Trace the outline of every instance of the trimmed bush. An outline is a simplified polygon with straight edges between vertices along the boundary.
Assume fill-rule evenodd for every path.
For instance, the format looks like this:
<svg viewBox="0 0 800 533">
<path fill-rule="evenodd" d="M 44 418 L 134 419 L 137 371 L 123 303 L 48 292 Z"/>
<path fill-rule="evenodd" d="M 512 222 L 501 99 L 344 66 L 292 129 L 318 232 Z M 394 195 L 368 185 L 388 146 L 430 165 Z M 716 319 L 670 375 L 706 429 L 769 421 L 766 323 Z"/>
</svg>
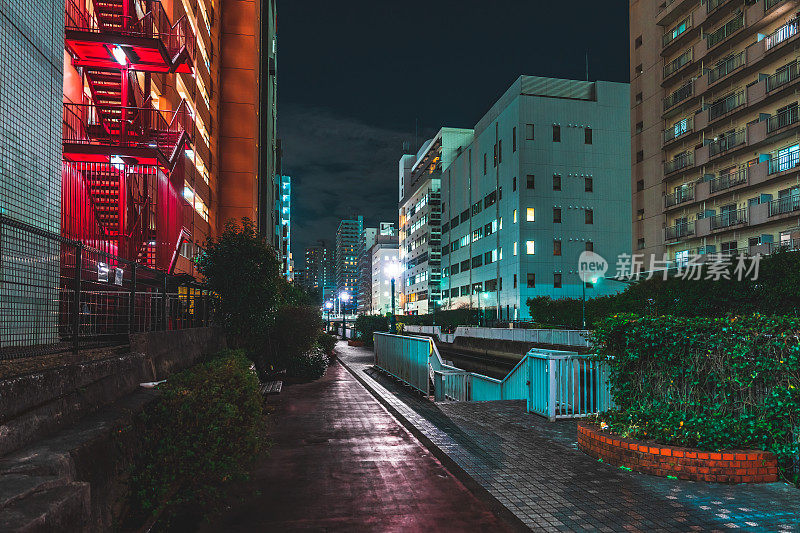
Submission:
<svg viewBox="0 0 800 533">
<path fill-rule="evenodd" d="M 218 510 L 229 484 L 246 478 L 249 466 L 264 445 L 264 417 L 258 379 L 249 361 L 241 351 L 225 351 L 213 359 L 170 377 L 168 381 L 158 387 L 162 395 L 135 420 L 134 431 L 140 435 L 141 446 L 133 461 L 130 492 L 132 516 L 144 521 L 150 516 L 160 516 L 159 529 L 169 529 L 171 524 L 183 526 L 199 523 L 204 517 Z"/>
<path fill-rule="evenodd" d="M 287 366 L 287 375 L 300 380 L 314 380 L 323 376 L 328 366 L 328 359 L 321 349 L 314 348 L 303 354 L 296 355 L 289 359 Z"/>
<path fill-rule="evenodd" d="M 289 364 L 292 360 L 309 352 L 316 344 L 322 323 L 319 310 L 311 306 L 286 306 L 277 311 L 275 329 L 271 339 L 276 345 L 278 356 L 278 362 L 283 365 Z"/>
<path fill-rule="evenodd" d="M 373 346 L 373 334 L 376 332 L 388 332 L 390 326 L 389 321 L 389 317 L 381 315 L 359 315 L 356 319 L 355 324 L 355 328 L 357 332 L 357 338 L 369 346 Z"/>
<path fill-rule="evenodd" d="M 330 354 L 332 353 L 337 342 L 337 338 L 336 337 L 326 333 L 320 333 L 317 337 L 317 345 L 322 349 L 325 354 Z"/>
<path fill-rule="evenodd" d="M 611 385 L 617 409 L 601 417 L 618 435 L 673 445 L 693 447 L 708 450 L 753 448 L 775 453 L 785 476 L 790 477 L 795 470 L 800 443 L 800 324 L 799 318 L 755 316 L 715 318 L 644 317 L 626 314 L 613 316 L 598 323 L 594 335 L 597 350 L 609 364 Z"/>
</svg>

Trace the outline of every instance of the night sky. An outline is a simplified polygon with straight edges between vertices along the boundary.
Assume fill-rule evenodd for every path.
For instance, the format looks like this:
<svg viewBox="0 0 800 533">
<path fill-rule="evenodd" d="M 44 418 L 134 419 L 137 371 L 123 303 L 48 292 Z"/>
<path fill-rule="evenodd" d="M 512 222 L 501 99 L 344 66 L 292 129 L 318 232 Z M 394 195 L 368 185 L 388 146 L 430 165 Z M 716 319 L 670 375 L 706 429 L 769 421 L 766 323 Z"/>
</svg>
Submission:
<svg viewBox="0 0 800 533">
<path fill-rule="evenodd" d="M 296 269 L 303 266 L 303 249 L 318 239 L 333 240 L 339 220 L 353 213 L 363 214 L 367 226 L 375 226 L 380 221 L 397 221 L 397 173 L 404 140 L 415 150 L 415 129 L 418 120 L 420 133 L 416 140 L 421 144 L 442 126 L 471 128 L 520 74 L 585 80 L 585 53 L 589 53 L 589 76 L 591 80 L 628 81 L 628 0 L 577 0 L 560 2 L 537 0 L 390 1 L 384 0 L 278 0 L 278 126 L 283 145 L 283 171 L 292 177 L 292 246 Z"/>
</svg>

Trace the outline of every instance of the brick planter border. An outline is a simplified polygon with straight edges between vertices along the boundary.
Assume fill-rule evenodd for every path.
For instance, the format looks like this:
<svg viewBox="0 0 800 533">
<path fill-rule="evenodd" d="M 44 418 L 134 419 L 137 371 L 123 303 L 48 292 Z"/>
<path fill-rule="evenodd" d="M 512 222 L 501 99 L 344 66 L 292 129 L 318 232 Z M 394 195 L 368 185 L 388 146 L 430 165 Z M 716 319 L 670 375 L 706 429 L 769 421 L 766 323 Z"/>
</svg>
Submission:
<svg viewBox="0 0 800 533">
<path fill-rule="evenodd" d="M 663 477 L 672 476 L 685 480 L 725 483 L 757 483 L 778 481 L 778 472 L 777 461 L 772 453 L 756 450 L 726 450 L 718 452 L 707 452 L 694 449 L 648 443 L 620 437 L 600 430 L 598 426 L 585 422 L 578 422 L 578 448 L 588 455 L 615 466 L 626 467 L 634 471 Z"/>
</svg>

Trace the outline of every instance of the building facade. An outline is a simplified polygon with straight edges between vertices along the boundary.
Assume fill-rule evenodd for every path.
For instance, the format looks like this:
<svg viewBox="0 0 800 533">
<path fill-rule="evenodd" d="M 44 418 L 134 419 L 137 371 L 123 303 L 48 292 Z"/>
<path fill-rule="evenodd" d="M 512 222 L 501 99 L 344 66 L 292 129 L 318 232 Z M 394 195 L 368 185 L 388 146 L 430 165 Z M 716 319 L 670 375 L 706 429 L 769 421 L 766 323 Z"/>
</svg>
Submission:
<svg viewBox="0 0 800 533">
<path fill-rule="evenodd" d="M 373 252 L 376 245 L 389 245 L 393 244 L 397 248 L 397 238 L 393 222 L 381 222 L 378 228 L 368 228 L 364 230 L 364 235 L 361 248 L 359 252 L 359 276 L 358 299 L 358 310 L 359 314 L 374 314 L 373 310 L 375 306 L 372 300 L 373 296 L 374 275 L 373 260 Z"/>
<path fill-rule="evenodd" d="M 682 263 L 697 253 L 768 252 L 780 246 L 796 248 L 800 234 L 800 155 L 798 98 L 796 92 L 800 75 L 797 50 L 799 1 L 761 0 L 734 2 L 722 0 L 659 2 L 630 1 L 631 117 L 632 134 L 633 242 L 636 251 Z"/>
<path fill-rule="evenodd" d="M 343 291 L 349 295 L 349 301 L 343 304 L 349 313 L 353 313 L 358 307 L 359 254 L 362 244 L 364 230 L 363 217 L 359 215 L 349 219 L 345 219 L 341 221 L 336 234 L 335 263 L 336 282 L 334 298 L 336 299 Z"/>
<path fill-rule="evenodd" d="M 370 305 L 366 313 L 371 314 L 384 315 L 392 312 L 392 290 L 391 279 L 395 277 L 395 313 L 399 310 L 399 274 L 401 270 L 399 259 L 399 243 L 396 235 L 389 235 L 384 237 L 380 236 L 369 252 L 371 271 L 371 286 Z"/>
<path fill-rule="evenodd" d="M 276 202 L 277 223 L 275 229 L 278 250 L 282 265 L 282 273 L 287 280 L 292 281 L 294 268 L 291 247 L 291 178 L 288 176 L 279 175 L 275 177 L 278 200 Z"/>
<path fill-rule="evenodd" d="M 613 266 L 619 253 L 630 253 L 629 209 L 630 177 L 628 138 L 628 83 L 590 82 L 521 76 L 475 126 L 474 135 L 455 156 L 451 164 L 442 171 L 442 308 L 452 309 L 466 307 L 490 310 L 501 319 L 524 319 L 530 316 L 527 299 L 536 296 L 583 298 L 615 292 L 623 288 L 609 280 L 584 286 L 577 273 L 580 253 L 594 250 Z"/>
<path fill-rule="evenodd" d="M 403 266 L 401 284 L 400 307 L 405 314 L 426 314 L 433 311 L 441 298 L 440 286 L 441 270 L 441 183 L 442 169 L 447 167 L 454 158 L 458 150 L 469 143 L 473 130 L 450 128 L 442 128 L 433 139 L 426 141 L 416 155 L 403 155 L 399 162 L 399 220 L 398 233 L 400 249 L 400 260 Z"/>
</svg>

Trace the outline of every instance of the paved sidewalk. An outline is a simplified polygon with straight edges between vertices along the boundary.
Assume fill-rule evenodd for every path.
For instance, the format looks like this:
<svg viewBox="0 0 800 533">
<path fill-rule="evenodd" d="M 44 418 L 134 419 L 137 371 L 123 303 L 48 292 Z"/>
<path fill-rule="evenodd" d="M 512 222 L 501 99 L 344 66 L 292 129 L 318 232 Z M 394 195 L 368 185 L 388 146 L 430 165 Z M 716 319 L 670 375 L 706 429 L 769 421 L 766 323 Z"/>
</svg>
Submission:
<svg viewBox="0 0 800 533">
<path fill-rule="evenodd" d="M 738 531 L 800 532 L 800 490 L 783 483 L 752 485 L 727 485 L 682 481 L 632 473 L 598 462 L 576 449 L 576 422 L 566 421 L 551 423 L 536 415 L 526 413 L 524 403 L 515 401 L 435 404 L 372 367 L 373 355 L 370 349 L 350 347 L 340 342 L 336 349 L 341 361 L 398 415 L 450 457 L 460 467 L 531 528 L 537 531 Z"/>
<path fill-rule="evenodd" d="M 512 530 L 457 479 L 414 437 L 339 363 L 334 363 L 320 380 L 306 384 L 286 386 L 280 395 L 271 397 L 269 401 L 274 407 L 270 454 L 257 465 L 250 484 L 260 492 L 254 499 L 228 512 L 217 522 L 206 527 L 205 531 L 404 531 L 483 531 L 502 532 Z"/>
</svg>

